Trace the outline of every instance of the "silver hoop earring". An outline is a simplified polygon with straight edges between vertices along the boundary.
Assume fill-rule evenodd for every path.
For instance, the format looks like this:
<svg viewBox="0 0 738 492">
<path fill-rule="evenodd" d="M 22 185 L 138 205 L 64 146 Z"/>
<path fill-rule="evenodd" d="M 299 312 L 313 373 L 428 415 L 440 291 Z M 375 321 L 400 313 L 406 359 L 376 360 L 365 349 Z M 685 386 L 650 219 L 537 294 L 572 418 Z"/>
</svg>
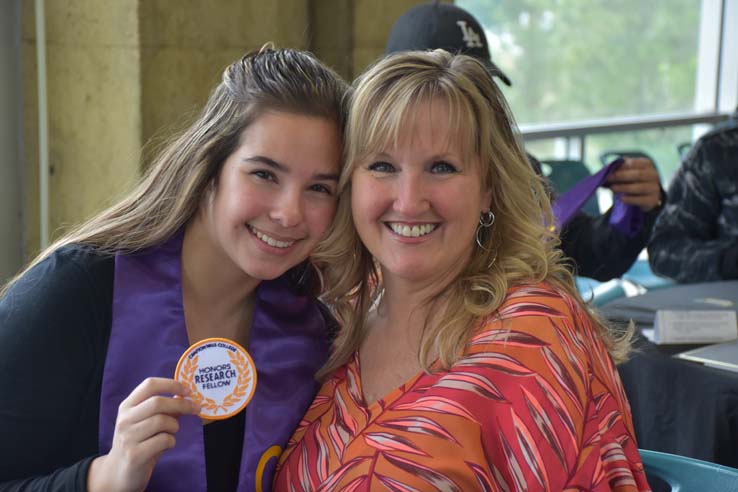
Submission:
<svg viewBox="0 0 738 492">
<path fill-rule="evenodd" d="M 489 251 L 489 249 L 483 245 L 483 241 L 481 235 L 484 230 L 490 228 L 493 224 L 495 220 L 495 215 L 491 210 L 487 210 L 480 213 L 479 224 L 476 230 L 476 242 L 479 248 L 485 251 Z"/>
<path fill-rule="evenodd" d="M 495 215 L 491 210 L 487 210 L 480 213 L 480 217 L 479 222 L 480 225 L 486 228 L 492 226 L 495 220 Z"/>
</svg>

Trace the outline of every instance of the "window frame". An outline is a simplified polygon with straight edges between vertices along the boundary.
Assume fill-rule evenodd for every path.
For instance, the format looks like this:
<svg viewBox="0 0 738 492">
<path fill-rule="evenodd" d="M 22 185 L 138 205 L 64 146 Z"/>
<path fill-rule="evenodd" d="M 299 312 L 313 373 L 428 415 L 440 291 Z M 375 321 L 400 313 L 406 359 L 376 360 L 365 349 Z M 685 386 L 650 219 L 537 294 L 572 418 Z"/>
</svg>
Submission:
<svg viewBox="0 0 738 492">
<path fill-rule="evenodd" d="M 556 122 L 518 125 L 523 138 L 527 142 L 549 139 L 555 139 L 556 155 L 547 157 L 565 159 L 583 159 L 586 154 L 586 139 L 590 135 L 684 126 L 693 126 L 693 138 L 696 139 L 713 125 L 729 118 L 738 105 L 738 0 L 702 0 L 698 46 L 698 62 L 694 111 L 677 113 L 651 114 L 635 116 L 625 116 L 560 123 Z"/>
</svg>

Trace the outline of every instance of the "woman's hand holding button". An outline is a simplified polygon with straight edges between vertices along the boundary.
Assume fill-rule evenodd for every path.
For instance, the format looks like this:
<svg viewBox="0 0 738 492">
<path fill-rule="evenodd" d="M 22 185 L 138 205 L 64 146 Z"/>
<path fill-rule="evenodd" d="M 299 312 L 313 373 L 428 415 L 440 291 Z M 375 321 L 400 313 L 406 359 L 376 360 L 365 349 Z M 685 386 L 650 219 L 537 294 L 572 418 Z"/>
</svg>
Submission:
<svg viewBox="0 0 738 492">
<path fill-rule="evenodd" d="M 200 407 L 195 403 L 184 398 L 189 392 L 186 386 L 172 379 L 151 377 L 145 380 L 120 404 L 117 417 L 112 447 L 108 454 L 98 457 L 92 462 L 88 474 L 88 491 L 93 492 L 98 491 L 139 492 L 144 490 L 148 484 L 155 465 L 162 454 L 176 445 L 175 435 L 179 429 L 179 417 L 183 415 L 197 415 Z"/>
</svg>

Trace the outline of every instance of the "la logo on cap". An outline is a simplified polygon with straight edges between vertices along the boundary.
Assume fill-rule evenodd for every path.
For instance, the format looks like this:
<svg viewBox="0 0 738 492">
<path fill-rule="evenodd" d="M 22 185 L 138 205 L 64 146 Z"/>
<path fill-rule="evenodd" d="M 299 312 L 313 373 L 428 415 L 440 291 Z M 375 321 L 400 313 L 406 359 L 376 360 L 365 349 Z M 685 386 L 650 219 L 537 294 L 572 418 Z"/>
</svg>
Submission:
<svg viewBox="0 0 738 492">
<path fill-rule="evenodd" d="M 257 376 L 253 360 L 245 349 L 233 341 L 223 338 L 210 338 L 198 342 L 189 347 L 181 357 L 175 371 L 175 379 L 186 385 L 190 391 L 189 398 L 201 406 L 200 417 L 213 420 L 219 420 L 231 417 L 245 408 L 252 398 L 256 388 Z"/>
<path fill-rule="evenodd" d="M 473 28 L 467 25 L 466 21 L 460 20 L 455 23 L 460 27 L 463 36 L 463 40 L 466 44 L 468 48 L 482 48 L 483 46 L 480 35 L 473 30 Z"/>
</svg>

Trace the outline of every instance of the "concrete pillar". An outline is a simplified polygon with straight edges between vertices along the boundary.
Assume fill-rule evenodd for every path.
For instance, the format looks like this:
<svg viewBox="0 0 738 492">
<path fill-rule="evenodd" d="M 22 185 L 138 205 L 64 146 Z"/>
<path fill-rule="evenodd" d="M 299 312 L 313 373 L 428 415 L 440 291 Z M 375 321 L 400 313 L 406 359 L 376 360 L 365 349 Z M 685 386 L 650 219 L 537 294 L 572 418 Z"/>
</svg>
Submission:
<svg viewBox="0 0 738 492">
<path fill-rule="evenodd" d="M 379 1 L 371 0 L 355 0 L 354 25 L 354 41 L 353 58 L 354 76 L 358 75 L 380 56 L 384 54 L 387 38 L 395 22 L 399 17 L 413 6 L 428 2 L 421 0 L 383 0 Z"/>
<path fill-rule="evenodd" d="M 21 65 L 20 30 L 21 8 L 19 0 L 0 1 L 0 232 L 0 285 L 20 269 L 22 261 L 22 217 L 21 213 L 22 193 L 22 156 L 21 152 L 22 126 L 21 80 L 20 69 Z"/>
<path fill-rule="evenodd" d="M 350 82 L 354 77 L 354 55 L 353 57 L 355 23 L 354 18 L 355 2 L 344 0 L 310 0 L 310 36 L 309 49 L 314 53 L 324 62 L 338 72 L 341 76 Z"/>
<path fill-rule="evenodd" d="M 200 109 L 226 66 L 249 50 L 258 49 L 269 40 L 279 47 L 308 47 L 308 0 L 221 0 L 214 2 L 185 0 L 46 0 L 46 25 L 50 168 L 50 229 L 55 237 L 117 200 L 141 173 L 141 147 L 153 136 L 163 139 L 188 122 L 191 116 Z M 24 103 L 26 198 L 24 202 L 27 257 L 39 251 L 39 217 L 37 103 L 35 47 L 35 16 L 33 0 L 23 0 L 22 29 L 23 82 L 26 89 Z"/>
<path fill-rule="evenodd" d="M 224 68 L 248 51 L 258 49 L 269 41 L 277 47 L 307 48 L 308 38 L 308 0 L 220 0 L 216 2 L 204 2 L 200 0 L 147 0 L 140 2 L 139 13 L 141 29 L 141 78 L 143 126 L 144 140 L 167 135 L 175 128 L 185 125 L 206 101 L 210 91 L 219 81 Z"/>
<path fill-rule="evenodd" d="M 382 53 L 391 26 L 402 13 L 423 0 L 220 0 L 213 2 L 191 0 L 45 0 L 50 164 L 50 229 L 54 238 L 118 199 L 141 173 L 141 146 L 153 139 L 152 148 L 188 123 L 201 108 L 225 67 L 245 53 L 271 41 L 278 47 L 308 48 L 350 81 Z M 34 0 L 19 0 L 22 5 L 21 49 L 23 70 L 24 200 L 24 250 L 29 258 L 39 250 L 38 146 Z"/>
<path fill-rule="evenodd" d="M 136 2 L 132 0 L 47 0 L 45 4 L 47 63 L 49 154 L 50 171 L 49 217 L 52 239 L 66 228 L 87 218 L 117 198 L 137 176 L 141 142 L 139 27 Z M 26 186 L 24 227 L 26 231 L 25 252 L 32 257 L 39 249 L 39 208 L 35 14 L 33 0 L 23 0 L 22 27 L 24 94 L 24 127 Z"/>
</svg>

